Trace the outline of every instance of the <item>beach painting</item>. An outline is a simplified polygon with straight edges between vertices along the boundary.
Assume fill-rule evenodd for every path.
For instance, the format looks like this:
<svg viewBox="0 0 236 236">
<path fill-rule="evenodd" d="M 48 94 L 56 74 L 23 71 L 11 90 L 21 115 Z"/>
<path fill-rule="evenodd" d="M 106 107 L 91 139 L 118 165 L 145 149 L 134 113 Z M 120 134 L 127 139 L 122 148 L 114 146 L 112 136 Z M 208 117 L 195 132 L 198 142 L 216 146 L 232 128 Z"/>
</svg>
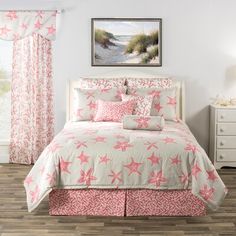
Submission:
<svg viewBox="0 0 236 236">
<path fill-rule="evenodd" d="M 162 66 L 162 29 L 161 31 L 162 22 L 160 18 L 93 18 L 91 22 L 92 24 L 92 66 Z"/>
</svg>

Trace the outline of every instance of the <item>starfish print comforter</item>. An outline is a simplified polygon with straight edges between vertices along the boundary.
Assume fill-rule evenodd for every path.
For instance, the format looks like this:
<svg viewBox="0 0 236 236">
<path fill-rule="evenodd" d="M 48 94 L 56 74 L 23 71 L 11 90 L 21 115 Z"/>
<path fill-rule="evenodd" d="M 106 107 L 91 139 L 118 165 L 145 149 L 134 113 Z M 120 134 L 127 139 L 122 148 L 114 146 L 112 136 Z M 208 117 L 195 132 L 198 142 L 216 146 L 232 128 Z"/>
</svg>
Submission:
<svg viewBox="0 0 236 236">
<path fill-rule="evenodd" d="M 46 195 L 53 189 L 83 189 L 87 188 L 106 189 L 156 189 L 160 190 L 189 189 L 212 209 L 217 209 L 228 191 L 205 152 L 200 146 L 185 123 L 166 122 L 164 129 L 160 131 L 128 130 L 122 128 L 122 123 L 102 122 L 68 122 L 64 128 L 44 150 L 24 181 L 27 197 L 28 210 L 31 211 L 35 209 Z"/>
</svg>

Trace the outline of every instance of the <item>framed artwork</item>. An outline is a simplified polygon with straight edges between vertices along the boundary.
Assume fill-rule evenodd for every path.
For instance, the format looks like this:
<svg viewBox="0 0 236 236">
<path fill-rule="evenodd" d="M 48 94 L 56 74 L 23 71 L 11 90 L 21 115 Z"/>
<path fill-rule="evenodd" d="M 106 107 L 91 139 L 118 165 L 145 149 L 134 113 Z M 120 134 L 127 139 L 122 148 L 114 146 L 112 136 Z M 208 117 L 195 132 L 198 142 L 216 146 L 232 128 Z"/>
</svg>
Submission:
<svg viewBox="0 0 236 236">
<path fill-rule="evenodd" d="M 91 52 L 92 66 L 143 66 L 147 67 L 160 66 L 162 65 L 162 20 L 159 18 L 91 18 Z"/>
</svg>

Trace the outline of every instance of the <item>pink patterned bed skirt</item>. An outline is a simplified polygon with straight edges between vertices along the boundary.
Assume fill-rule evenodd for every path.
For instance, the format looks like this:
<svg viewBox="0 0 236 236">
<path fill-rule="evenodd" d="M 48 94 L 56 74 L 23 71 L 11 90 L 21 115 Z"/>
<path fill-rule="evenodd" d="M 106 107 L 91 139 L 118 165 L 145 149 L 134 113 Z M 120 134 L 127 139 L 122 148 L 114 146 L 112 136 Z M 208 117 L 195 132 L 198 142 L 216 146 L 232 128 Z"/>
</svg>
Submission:
<svg viewBox="0 0 236 236">
<path fill-rule="evenodd" d="M 205 204 L 199 199 L 191 193 L 191 190 L 171 190 L 167 191 L 149 190 L 102 190 L 98 189 L 68 190 L 63 189 L 59 190 L 53 190 L 49 195 L 49 215 L 86 215 L 109 216 L 202 216 L 206 214 Z"/>
</svg>

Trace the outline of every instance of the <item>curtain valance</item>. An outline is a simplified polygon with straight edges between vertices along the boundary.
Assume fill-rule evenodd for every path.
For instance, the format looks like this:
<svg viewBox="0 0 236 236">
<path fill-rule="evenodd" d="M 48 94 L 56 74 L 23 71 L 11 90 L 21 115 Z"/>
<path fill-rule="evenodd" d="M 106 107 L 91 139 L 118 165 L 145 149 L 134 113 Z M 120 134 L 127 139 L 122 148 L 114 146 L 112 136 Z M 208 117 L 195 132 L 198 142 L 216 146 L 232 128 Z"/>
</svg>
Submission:
<svg viewBox="0 0 236 236">
<path fill-rule="evenodd" d="M 4 11 L 0 13 L 0 39 L 7 40 L 15 40 L 24 38 L 35 33 L 36 33 L 50 40 L 54 40 L 56 35 L 56 19 L 57 11 Z"/>
</svg>

